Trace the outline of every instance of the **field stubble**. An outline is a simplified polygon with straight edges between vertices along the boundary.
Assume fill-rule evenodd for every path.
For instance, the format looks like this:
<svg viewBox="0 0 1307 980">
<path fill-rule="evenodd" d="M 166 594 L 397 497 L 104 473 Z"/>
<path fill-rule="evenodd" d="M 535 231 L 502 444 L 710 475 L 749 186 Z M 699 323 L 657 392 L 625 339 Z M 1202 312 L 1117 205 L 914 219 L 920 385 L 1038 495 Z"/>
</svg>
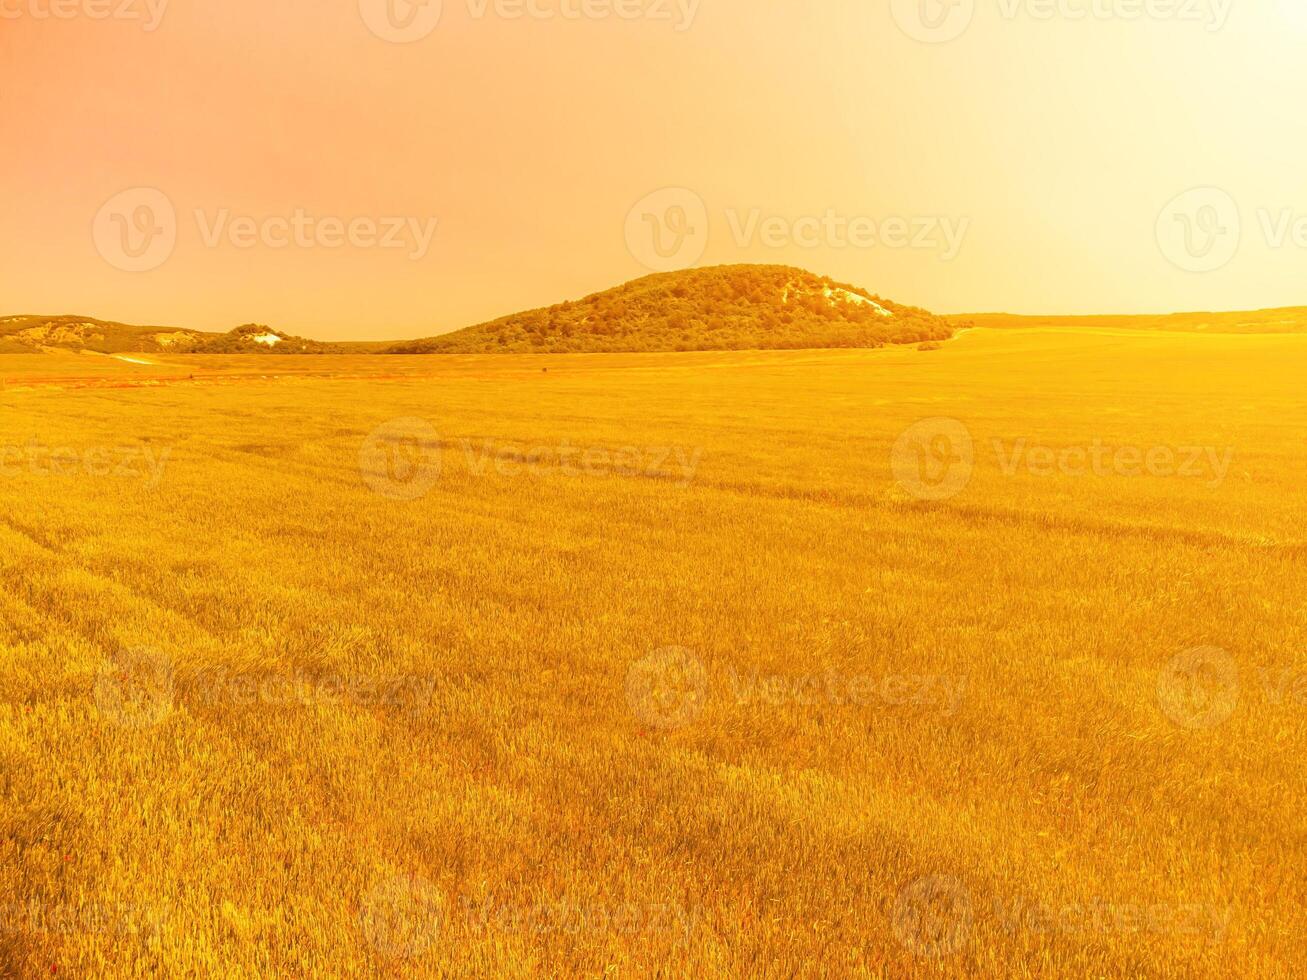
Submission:
<svg viewBox="0 0 1307 980">
<path fill-rule="evenodd" d="M 915 976 L 1288 976 L 1301 955 L 1304 911 L 1301 755 L 1307 747 L 1302 501 L 1307 338 L 976 330 L 936 350 L 405 359 L 287 358 L 274 378 L 257 358 L 167 359 L 155 366 L 0 357 L 0 940 L 0 974 L 98 976 L 790 975 Z M 930 436 L 909 448 L 930 478 L 925 494 L 890 461 L 912 425 L 941 418 L 971 441 L 965 478 L 948 483 L 957 444 Z M 135 453 L 137 471 L 104 472 L 98 453 Z M 1080 465 L 1097 446 L 1126 454 L 1124 467 Z M 1179 473 L 1189 448 L 1213 449 L 1208 470 Z"/>
</svg>

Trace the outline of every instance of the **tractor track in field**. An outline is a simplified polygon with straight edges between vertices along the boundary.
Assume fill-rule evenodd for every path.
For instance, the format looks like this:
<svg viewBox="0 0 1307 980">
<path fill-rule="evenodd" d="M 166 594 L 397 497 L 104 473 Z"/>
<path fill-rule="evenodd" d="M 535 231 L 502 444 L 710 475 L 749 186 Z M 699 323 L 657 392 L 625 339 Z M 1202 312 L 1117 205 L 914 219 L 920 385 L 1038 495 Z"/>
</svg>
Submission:
<svg viewBox="0 0 1307 980">
<path fill-rule="evenodd" d="M 181 386 L 222 386 L 264 381 L 282 383 L 289 381 L 393 381 L 420 380 L 427 375 L 372 373 L 308 373 L 262 374 L 249 373 L 200 376 L 178 376 L 174 375 L 124 378 L 70 376 L 41 376 L 16 379 L 0 377 L 0 392 L 11 393 L 47 390 L 114 389 L 134 389 Z"/>
</svg>

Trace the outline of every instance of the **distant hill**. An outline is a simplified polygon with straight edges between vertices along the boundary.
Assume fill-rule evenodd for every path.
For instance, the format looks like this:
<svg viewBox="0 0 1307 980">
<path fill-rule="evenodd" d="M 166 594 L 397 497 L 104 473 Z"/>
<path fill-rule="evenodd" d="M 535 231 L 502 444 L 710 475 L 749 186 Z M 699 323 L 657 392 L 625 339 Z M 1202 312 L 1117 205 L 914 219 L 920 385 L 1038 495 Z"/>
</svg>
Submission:
<svg viewBox="0 0 1307 980">
<path fill-rule="evenodd" d="M 895 303 L 856 287 L 795 268 L 779 266 L 734 265 L 653 275 L 575 301 L 517 314 L 441 336 L 393 345 L 384 352 L 402 354 L 520 352 L 555 353 L 878 347 L 887 344 L 940 340 L 952 336 L 953 326 L 924 310 Z"/>
<path fill-rule="evenodd" d="M 0 318 L 0 353 L 39 353 L 47 350 L 88 351 L 109 354 L 140 353 L 193 353 L 236 354 L 240 353 L 299 354 L 334 353 L 341 349 L 335 346 L 288 335 L 261 325 L 248 324 L 226 333 L 212 333 L 168 327 L 137 326 L 79 316 L 11 316 Z"/>
<path fill-rule="evenodd" d="M 209 335 L 199 340 L 189 353 L 218 354 L 262 353 L 271 354 L 319 354 L 344 352 L 342 347 L 285 334 L 262 325 L 247 324 L 225 334 Z M 174 352 L 183 352 L 174 347 Z"/>
<path fill-rule="evenodd" d="M 785 266 L 735 265 L 652 275 L 582 299 L 516 314 L 429 339 L 394 342 L 319 342 L 251 323 L 222 334 L 167 326 L 138 326 L 80 316 L 0 316 L 0 354 L 89 351 L 106 354 L 399 354 L 530 352 L 546 353 L 837 348 L 863 348 L 944 340 L 964 326 L 1003 329 L 1064 328 L 1257 334 L 1307 333 L 1307 306 L 1235 312 L 1147 315 L 1041 316 L 989 313 L 942 317 L 800 269 Z"/>
<path fill-rule="evenodd" d="M 947 317 L 951 322 L 960 323 L 964 320 L 972 326 L 1002 329 L 1050 327 L 1088 328 L 1157 331 L 1262 334 L 1307 332 L 1307 306 L 1238 312 L 1210 312 L 1136 315 L 1060 316 L 1024 315 L 989 313 Z"/>
<path fill-rule="evenodd" d="M 161 350 L 160 346 L 153 338 L 157 336 L 200 336 L 191 331 L 180 331 L 175 328 L 135 326 L 80 316 L 21 316 L 0 317 L 0 351 L 7 353 L 39 353 L 45 350 L 90 350 L 102 353 L 140 353 Z"/>
</svg>

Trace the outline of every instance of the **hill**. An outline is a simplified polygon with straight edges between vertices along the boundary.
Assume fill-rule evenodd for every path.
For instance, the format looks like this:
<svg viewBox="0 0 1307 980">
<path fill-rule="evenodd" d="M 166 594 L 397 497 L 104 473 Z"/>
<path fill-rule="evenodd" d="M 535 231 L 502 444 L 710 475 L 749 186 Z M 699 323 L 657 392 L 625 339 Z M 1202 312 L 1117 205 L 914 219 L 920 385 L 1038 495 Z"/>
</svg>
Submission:
<svg viewBox="0 0 1307 980">
<path fill-rule="evenodd" d="M 512 315 L 437 337 L 397 344 L 385 352 L 399 354 L 518 352 L 615 352 L 866 347 L 944 339 L 952 335 L 952 325 L 924 310 L 891 302 L 859 288 L 792 267 L 735 265 L 652 275 L 576 301 Z"/>
<path fill-rule="evenodd" d="M 210 353 L 214 354 L 269 353 L 313 354 L 338 352 L 335 346 L 285 334 L 262 325 L 248 324 L 226 333 L 211 333 L 170 327 L 138 326 L 80 316 L 22 316 L 0 317 L 0 353 L 39 353 L 46 350 L 87 351 L 108 354 L 144 353 Z"/>
<path fill-rule="evenodd" d="M 1307 333 L 1307 306 L 1250 311 L 1125 315 L 1081 315 L 1049 316 L 994 313 L 964 315 L 947 318 L 956 325 L 964 321 L 973 326 L 1002 329 L 1051 327 L 1222 333 L 1233 334 Z"/>
<path fill-rule="evenodd" d="M 516 314 L 440 336 L 399 342 L 372 341 L 326 343 L 288 334 L 259 324 L 247 324 L 222 334 L 168 326 L 139 326 L 81 316 L 0 316 L 0 354 L 38 354 L 46 350 L 114 354 L 364 354 L 632 352 L 763 349 L 861 348 L 947 339 L 956 329 L 970 326 L 1000 329 L 1063 328 L 1240 334 L 1307 333 L 1307 306 L 1239 312 L 1049 316 L 991 313 L 942 316 L 887 300 L 863 289 L 795 268 L 782 266 L 734 265 L 653 275 L 577 300 Z"/>
<path fill-rule="evenodd" d="M 269 354 L 321 354 L 342 352 L 343 348 L 333 345 L 286 334 L 263 325 L 247 324 L 225 334 L 209 335 L 200 339 L 189 353 L 218 354 L 264 353 Z"/>
<path fill-rule="evenodd" d="M 39 353 L 45 350 L 92 351 L 109 354 L 156 352 L 165 348 L 165 342 L 155 338 L 195 337 L 199 334 L 170 327 L 137 326 L 81 316 L 42 316 L 20 315 L 0 318 L 0 351 L 7 353 Z"/>
</svg>

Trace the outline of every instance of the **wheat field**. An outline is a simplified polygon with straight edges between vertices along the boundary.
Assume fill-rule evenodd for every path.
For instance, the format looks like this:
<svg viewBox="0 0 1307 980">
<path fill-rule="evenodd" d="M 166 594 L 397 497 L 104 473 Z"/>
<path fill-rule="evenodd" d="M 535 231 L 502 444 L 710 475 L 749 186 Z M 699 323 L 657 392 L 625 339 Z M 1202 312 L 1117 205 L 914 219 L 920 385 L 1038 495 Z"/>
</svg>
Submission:
<svg viewBox="0 0 1307 980">
<path fill-rule="evenodd" d="M 1307 337 L 976 329 L 934 350 L 392 358 L 152 358 L 152 365 L 70 355 L 0 358 L 0 976 L 100 977 L 843 976 L 1291 977 L 1303 963 L 1307 686 L 1303 498 L 1307 469 Z"/>
</svg>

